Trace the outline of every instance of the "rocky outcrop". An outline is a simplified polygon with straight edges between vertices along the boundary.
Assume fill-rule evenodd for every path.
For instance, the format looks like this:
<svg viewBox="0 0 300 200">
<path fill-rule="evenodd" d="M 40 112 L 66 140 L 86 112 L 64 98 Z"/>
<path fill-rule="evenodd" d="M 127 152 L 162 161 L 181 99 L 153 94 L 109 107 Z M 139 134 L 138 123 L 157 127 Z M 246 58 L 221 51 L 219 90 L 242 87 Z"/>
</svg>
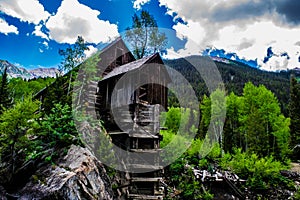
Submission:
<svg viewBox="0 0 300 200">
<path fill-rule="evenodd" d="M 88 149 L 72 145 L 66 156 L 55 165 L 48 165 L 37 170 L 37 172 L 31 177 L 29 182 L 15 195 L 20 199 L 67 199 L 74 200 L 89 199 L 93 200 L 95 199 L 108 200 L 113 199 L 113 193 L 111 187 L 110 181 L 107 175 L 104 167 Z"/>
</svg>

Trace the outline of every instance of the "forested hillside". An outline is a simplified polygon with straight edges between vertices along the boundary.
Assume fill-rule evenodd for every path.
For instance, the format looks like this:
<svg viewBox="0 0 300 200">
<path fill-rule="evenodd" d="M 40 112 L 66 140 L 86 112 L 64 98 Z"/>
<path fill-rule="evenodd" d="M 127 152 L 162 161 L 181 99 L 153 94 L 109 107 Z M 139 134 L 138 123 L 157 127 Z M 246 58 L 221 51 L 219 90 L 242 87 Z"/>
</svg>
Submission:
<svg viewBox="0 0 300 200">
<path fill-rule="evenodd" d="M 278 99 L 283 112 L 287 117 L 287 113 L 288 115 L 287 107 L 289 99 L 290 76 L 290 72 L 285 71 L 276 73 L 274 72 L 263 71 L 246 65 L 235 61 L 222 62 L 214 61 L 220 73 L 228 94 L 231 92 L 233 92 L 238 95 L 242 94 L 245 83 L 250 82 L 257 86 L 261 84 L 273 92 Z M 202 62 L 207 58 L 199 56 L 193 56 L 186 59 L 182 58 L 173 60 L 164 60 L 165 64 L 173 68 L 182 74 L 189 82 L 192 86 L 196 93 L 199 99 L 201 100 L 204 94 L 209 95 L 207 88 L 202 77 L 201 76 L 188 60 L 192 61 L 192 63 L 198 63 L 200 67 L 205 67 Z M 170 105 L 174 104 L 173 97 L 171 99 Z"/>
</svg>

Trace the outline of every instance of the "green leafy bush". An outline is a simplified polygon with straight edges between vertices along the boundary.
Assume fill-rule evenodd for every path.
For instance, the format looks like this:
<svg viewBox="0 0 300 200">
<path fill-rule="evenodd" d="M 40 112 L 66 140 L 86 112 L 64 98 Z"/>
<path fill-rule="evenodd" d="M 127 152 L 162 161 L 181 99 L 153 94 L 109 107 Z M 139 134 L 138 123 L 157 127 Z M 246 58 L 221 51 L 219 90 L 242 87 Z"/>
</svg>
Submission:
<svg viewBox="0 0 300 200">
<path fill-rule="evenodd" d="M 279 171 L 288 169 L 288 166 L 284 165 L 280 162 L 275 160 L 272 156 L 268 157 L 264 157 L 260 158 L 256 153 L 249 154 L 244 152 L 240 149 L 235 149 L 234 154 L 230 155 L 231 154 L 225 154 L 223 158 L 220 159 L 220 166 L 224 169 L 230 169 L 234 171 L 238 175 L 243 178 L 247 180 L 247 185 L 249 185 L 252 189 L 256 189 L 261 190 L 269 188 L 272 186 L 276 186 L 279 184 L 283 184 L 288 185 L 289 181 L 282 176 Z"/>
<path fill-rule="evenodd" d="M 5 172 L 9 174 L 9 176 L 5 178 L 9 179 L 13 176 L 17 167 L 21 167 L 18 165 L 24 161 L 25 161 L 26 156 L 30 155 L 35 149 L 35 144 L 32 139 L 35 135 L 36 130 L 39 128 L 39 124 L 37 122 L 38 117 L 39 119 L 39 114 L 35 114 L 39 107 L 39 101 L 34 101 L 30 98 L 25 98 L 24 100 L 16 103 L 12 108 L 5 110 L 0 116 L 0 159 L 2 164 L 1 168 L 7 164 L 8 166 L 5 170 L 0 169 L 0 173 Z"/>
</svg>

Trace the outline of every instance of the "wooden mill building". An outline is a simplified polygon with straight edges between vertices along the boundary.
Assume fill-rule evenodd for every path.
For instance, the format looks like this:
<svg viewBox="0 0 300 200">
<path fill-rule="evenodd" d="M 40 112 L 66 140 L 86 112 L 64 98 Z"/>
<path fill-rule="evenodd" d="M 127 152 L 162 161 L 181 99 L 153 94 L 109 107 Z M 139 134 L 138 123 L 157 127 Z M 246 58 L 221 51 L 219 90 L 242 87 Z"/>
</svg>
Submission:
<svg viewBox="0 0 300 200">
<path fill-rule="evenodd" d="M 163 190 L 160 183 L 162 166 L 160 166 L 159 154 L 161 137 L 159 133 L 160 129 L 159 118 L 160 112 L 167 109 L 167 92 L 168 94 L 167 84 L 171 82 L 162 60 L 158 53 L 138 60 L 134 60 L 132 55 L 128 50 L 121 38 L 120 38 L 106 48 L 106 52 L 115 52 L 115 59 L 110 66 L 106 69 L 102 79 L 98 84 L 98 90 L 96 104 L 99 117 L 104 123 L 104 125 L 114 144 L 125 150 L 139 155 L 125 161 L 127 168 L 130 173 L 129 184 L 127 192 L 128 199 L 163 199 Z M 107 53 L 108 56 L 114 53 Z M 122 51 L 127 53 L 121 53 Z"/>
<path fill-rule="evenodd" d="M 127 168 L 126 179 L 122 183 L 126 183 L 123 189 L 126 191 L 126 198 L 134 200 L 139 199 L 163 199 L 163 190 L 160 183 L 163 168 L 160 164 L 159 156 L 161 139 L 159 118 L 161 110 L 167 110 L 167 96 L 168 92 L 167 85 L 170 81 L 169 75 L 159 54 L 158 53 L 136 60 L 133 55 L 126 46 L 123 40 L 119 37 L 114 41 L 103 49 L 99 55 L 99 61 L 97 64 L 97 76 L 101 78 L 99 82 L 95 82 L 94 88 L 95 94 L 92 94 L 92 104 L 91 108 L 95 109 L 97 117 L 104 122 L 104 127 L 115 145 L 129 153 L 133 153 L 137 156 L 123 158 Z M 48 94 L 49 87 L 40 92 L 36 97 L 43 101 L 44 97 Z M 62 87 L 54 83 L 52 87 Z"/>
</svg>

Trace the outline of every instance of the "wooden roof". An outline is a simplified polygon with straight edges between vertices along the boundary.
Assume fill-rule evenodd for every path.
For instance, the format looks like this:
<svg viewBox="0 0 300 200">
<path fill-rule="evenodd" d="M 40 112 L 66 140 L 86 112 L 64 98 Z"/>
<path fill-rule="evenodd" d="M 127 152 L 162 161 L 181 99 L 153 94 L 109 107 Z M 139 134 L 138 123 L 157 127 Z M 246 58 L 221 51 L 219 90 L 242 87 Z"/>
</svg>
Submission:
<svg viewBox="0 0 300 200">
<path fill-rule="evenodd" d="M 121 74 L 141 68 L 144 64 L 150 61 L 158 55 L 157 53 L 155 54 L 153 54 L 147 57 L 142 58 L 140 59 L 126 64 L 118 67 L 114 69 L 109 73 L 105 76 L 103 77 L 101 81 L 108 79 Z"/>
</svg>

